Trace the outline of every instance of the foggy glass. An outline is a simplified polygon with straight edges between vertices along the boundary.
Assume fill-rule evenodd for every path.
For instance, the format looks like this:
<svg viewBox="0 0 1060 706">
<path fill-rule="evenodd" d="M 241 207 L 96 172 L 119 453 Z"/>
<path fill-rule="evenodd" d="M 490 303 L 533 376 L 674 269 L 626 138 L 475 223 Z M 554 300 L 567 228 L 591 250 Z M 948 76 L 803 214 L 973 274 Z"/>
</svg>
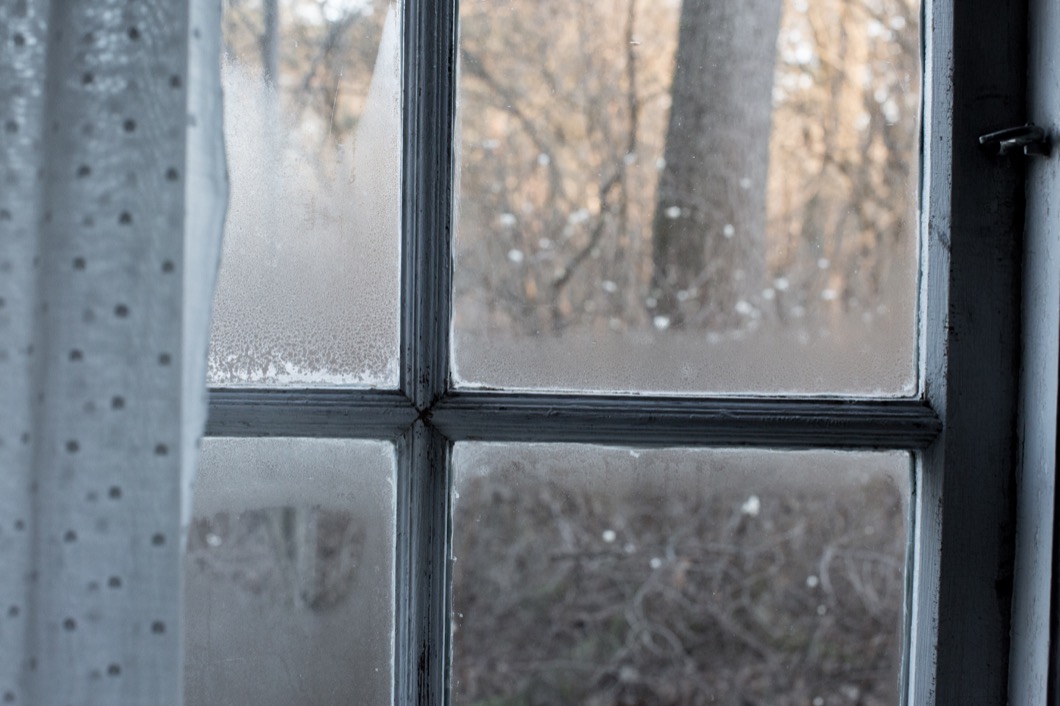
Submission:
<svg viewBox="0 0 1060 706">
<path fill-rule="evenodd" d="M 753 450 L 635 450 L 576 445 L 461 444 L 455 445 L 453 505 L 453 702 L 460 704 L 623 704 L 757 703 L 790 706 L 813 704 L 893 704 L 899 702 L 911 465 L 906 453 L 780 452 Z"/>
<path fill-rule="evenodd" d="M 467 0 L 461 3 L 458 190 L 453 347 L 456 382 L 469 387 L 695 393 L 905 395 L 915 392 L 919 58 L 919 3 L 909 0 L 745 0 L 653 2 L 649 0 Z"/>
<path fill-rule="evenodd" d="M 401 117 L 400 112 L 400 15 L 397 4 L 370 0 L 227 0 L 224 12 L 226 56 L 223 63 L 225 138 L 231 185 L 222 264 L 216 297 L 209 364 L 211 384 L 330 385 L 397 387 L 398 353 Z M 266 7 L 272 5 L 278 33 L 269 35 Z M 277 75 L 270 74 L 270 46 Z"/>
<path fill-rule="evenodd" d="M 390 703 L 392 691 L 395 513 L 393 446 L 382 442 L 258 438 L 204 440 L 184 563 L 185 703 L 190 705 L 237 704 L 284 706 L 291 704 Z"/>
</svg>

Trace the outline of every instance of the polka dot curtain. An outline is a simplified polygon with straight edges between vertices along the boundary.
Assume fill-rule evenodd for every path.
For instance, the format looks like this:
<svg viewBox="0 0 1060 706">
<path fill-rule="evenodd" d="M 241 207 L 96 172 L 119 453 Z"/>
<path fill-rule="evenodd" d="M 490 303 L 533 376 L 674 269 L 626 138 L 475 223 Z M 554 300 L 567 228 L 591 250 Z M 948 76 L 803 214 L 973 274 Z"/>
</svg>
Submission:
<svg viewBox="0 0 1060 706">
<path fill-rule="evenodd" d="M 205 371 L 209 317 L 227 193 L 222 140 L 219 77 L 219 4 L 195 0 L 3 0 L 0 9 L 0 704 L 176 704 L 181 700 L 180 581 L 182 531 L 205 413 Z"/>
</svg>

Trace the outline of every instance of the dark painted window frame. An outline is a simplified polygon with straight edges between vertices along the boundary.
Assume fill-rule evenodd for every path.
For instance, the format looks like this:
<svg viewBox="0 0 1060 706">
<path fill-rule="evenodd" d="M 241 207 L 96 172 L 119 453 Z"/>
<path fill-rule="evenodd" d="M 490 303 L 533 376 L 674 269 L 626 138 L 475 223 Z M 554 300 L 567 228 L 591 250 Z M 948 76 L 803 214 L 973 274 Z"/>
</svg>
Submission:
<svg viewBox="0 0 1060 706">
<path fill-rule="evenodd" d="M 908 399 L 764 398 L 519 393 L 451 388 L 450 333 L 457 0 L 404 0 L 404 119 L 401 347 L 401 377 L 399 390 L 222 388 L 211 390 L 208 436 L 388 439 L 396 443 L 398 476 L 396 579 L 395 703 L 448 704 L 451 448 L 457 441 L 560 441 L 647 446 L 735 446 L 776 448 L 899 449 L 915 452 L 914 511 L 907 606 L 908 651 L 902 689 L 908 704 L 1004 704 L 1007 686 L 1014 516 L 1013 506 L 1019 342 L 1019 287 L 1023 186 L 1021 158 L 990 156 L 976 143 L 979 134 L 1021 123 L 1025 116 L 1026 0 L 927 0 L 922 12 L 925 81 L 923 127 L 919 394 Z"/>
</svg>

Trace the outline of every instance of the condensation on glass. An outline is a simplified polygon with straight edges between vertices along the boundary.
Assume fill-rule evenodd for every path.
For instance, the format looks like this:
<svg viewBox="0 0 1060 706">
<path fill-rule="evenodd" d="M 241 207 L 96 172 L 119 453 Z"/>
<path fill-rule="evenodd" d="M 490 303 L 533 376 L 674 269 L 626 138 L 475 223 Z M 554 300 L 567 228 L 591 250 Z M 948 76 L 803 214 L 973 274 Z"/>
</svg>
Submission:
<svg viewBox="0 0 1060 706">
<path fill-rule="evenodd" d="M 286 439 L 206 439 L 203 446 L 184 564 L 185 702 L 190 705 L 237 704 L 284 706 L 291 704 L 390 703 L 392 693 L 395 515 L 394 454 L 392 445 L 383 442 Z"/>
<path fill-rule="evenodd" d="M 401 115 L 400 110 L 400 13 L 397 4 L 380 0 L 228 0 L 224 3 L 225 57 L 223 64 L 226 146 L 232 188 L 216 302 L 208 370 L 211 384 L 328 385 L 396 387 L 398 381 Z"/>
<path fill-rule="evenodd" d="M 469 387 L 768 394 L 777 392 L 900 396 L 915 393 L 919 62 L 918 3 L 913 0 L 786 0 L 655 2 L 651 0 L 466 0 L 461 3 L 459 114 L 459 182 L 453 347 L 457 383 Z"/>
<path fill-rule="evenodd" d="M 897 704 L 902 657 L 911 466 L 906 453 L 778 452 L 755 450 L 641 450 L 572 445 L 457 444 L 454 452 L 453 529 L 453 702 L 460 704 L 507 703 L 663 704 L 733 702 L 791 706 L 824 703 Z"/>
</svg>

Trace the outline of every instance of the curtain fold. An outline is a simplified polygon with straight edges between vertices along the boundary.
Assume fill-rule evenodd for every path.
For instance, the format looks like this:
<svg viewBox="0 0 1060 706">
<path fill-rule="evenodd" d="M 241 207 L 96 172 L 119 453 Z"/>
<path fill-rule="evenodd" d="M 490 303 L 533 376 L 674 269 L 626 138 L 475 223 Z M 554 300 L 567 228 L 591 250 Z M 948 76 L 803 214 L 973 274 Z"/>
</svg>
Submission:
<svg viewBox="0 0 1060 706">
<path fill-rule="evenodd" d="M 206 410 L 205 369 L 210 310 L 227 195 L 220 113 L 218 4 L 197 0 L 83 1 L 10 0 L 0 3 L 0 567 L 0 704 L 176 704 L 181 698 L 180 638 L 182 519 L 189 515 L 190 487 Z"/>
</svg>

